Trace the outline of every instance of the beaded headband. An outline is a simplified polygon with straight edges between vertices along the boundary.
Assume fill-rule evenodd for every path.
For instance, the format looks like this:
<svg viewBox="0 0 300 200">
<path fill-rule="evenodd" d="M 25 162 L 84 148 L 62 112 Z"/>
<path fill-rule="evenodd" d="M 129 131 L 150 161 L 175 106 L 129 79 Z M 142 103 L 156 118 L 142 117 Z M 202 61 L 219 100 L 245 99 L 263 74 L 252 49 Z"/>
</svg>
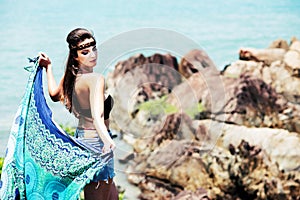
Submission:
<svg viewBox="0 0 300 200">
<path fill-rule="evenodd" d="M 96 41 L 93 41 L 91 42 L 77 46 L 72 46 L 71 49 L 81 50 L 89 47 L 94 46 L 96 45 Z"/>
</svg>

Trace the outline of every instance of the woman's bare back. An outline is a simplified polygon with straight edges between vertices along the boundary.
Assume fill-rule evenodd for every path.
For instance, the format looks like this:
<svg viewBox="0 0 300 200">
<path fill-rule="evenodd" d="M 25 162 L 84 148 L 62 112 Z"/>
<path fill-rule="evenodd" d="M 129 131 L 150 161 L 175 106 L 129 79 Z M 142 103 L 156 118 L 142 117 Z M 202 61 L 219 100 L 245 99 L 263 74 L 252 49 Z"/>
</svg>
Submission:
<svg viewBox="0 0 300 200">
<path fill-rule="evenodd" d="M 77 75 L 74 87 L 74 93 L 73 100 L 74 112 L 76 112 L 80 114 L 77 116 L 79 120 L 78 127 L 80 127 L 90 129 L 94 129 L 93 119 L 91 115 L 91 105 L 90 100 L 92 94 L 96 91 L 91 91 L 93 87 L 90 86 L 96 85 L 100 75 L 95 73 L 88 73 L 86 74 L 81 74 Z"/>
</svg>

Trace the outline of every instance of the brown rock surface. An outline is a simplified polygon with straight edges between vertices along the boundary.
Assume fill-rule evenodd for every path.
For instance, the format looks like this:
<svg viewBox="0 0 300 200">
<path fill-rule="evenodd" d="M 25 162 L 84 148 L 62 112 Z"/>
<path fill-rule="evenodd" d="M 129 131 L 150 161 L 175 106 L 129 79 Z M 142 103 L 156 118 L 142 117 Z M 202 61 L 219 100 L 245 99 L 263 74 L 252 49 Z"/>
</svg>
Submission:
<svg viewBox="0 0 300 200">
<path fill-rule="evenodd" d="M 196 134 L 186 135 L 182 135 L 183 126 L 177 125 L 183 123 L 190 127 L 191 133 L 196 133 L 192 127 L 197 127 L 194 123 L 190 124 L 188 117 L 177 114 L 172 114 L 168 118 L 164 127 L 156 129 L 157 133 L 146 139 L 138 139 L 135 144 L 134 148 L 136 155 L 128 171 L 130 181 L 139 186 L 142 192 L 140 199 L 176 199 L 185 198 L 184 193 L 192 198 L 202 187 L 202 195 L 212 199 L 234 199 L 238 198 L 245 199 L 291 199 L 295 198 L 299 195 L 300 183 L 300 173 L 295 171 L 284 172 L 282 169 L 289 170 L 295 170 L 300 167 L 300 150 L 299 145 L 300 139 L 297 134 L 292 134 L 287 131 L 281 129 L 257 128 L 248 128 L 241 126 L 223 124 L 222 130 L 208 128 L 212 120 L 199 120 L 198 127 L 202 126 L 203 135 L 208 135 L 219 138 L 217 146 L 211 147 L 209 138 L 199 138 Z"/>
<path fill-rule="evenodd" d="M 157 83 L 152 89 L 160 90 L 162 86 L 171 89 L 176 85 L 181 82 L 181 77 L 178 73 L 178 65 L 176 57 L 169 54 L 163 55 L 159 54 L 155 54 L 149 57 L 146 57 L 141 54 L 137 54 L 139 55 L 133 56 L 126 60 L 118 62 L 115 67 L 115 69 L 108 79 L 109 79 L 108 87 L 115 87 L 118 83 L 128 72 L 132 73 L 136 68 L 140 68 L 139 74 L 134 78 L 139 78 L 138 75 L 142 75 L 144 79 L 140 80 L 140 84 L 147 83 Z"/>
<path fill-rule="evenodd" d="M 181 110 L 187 111 L 191 110 L 195 110 L 197 108 L 199 101 L 205 108 L 209 108 L 211 112 L 219 112 L 224 105 L 225 92 L 224 88 L 223 81 L 220 75 L 220 72 L 213 68 L 205 68 L 198 72 L 193 74 L 192 76 L 182 83 L 173 88 L 172 92 L 168 99 L 168 102 L 173 105 L 175 105 Z"/>
<path fill-rule="evenodd" d="M 207 195 L 206 189 L 205 191 L 203 188 L 200 188 L 194 192 L 192 191 L 188 191 L 186 190 L 182 191 L 171 200 L 208 200 L 210 199 Z"/>
<path fill-rule="evenodd" d="M 269 48 L 281 48 L 287 50 L 289 49 L 289 46 L 286 40 L 280 39 L 278 39 L 274 41 L 270 44 Z"/>
<path fill-rule="evenodd" d="M 250 127 L 259 127 L 282 128 L 291 131 L 299 132 L 300 109 L 298 105 L 288 102 L 286 98 L 278 93 L 269 85 L 261 79 L 257 78 L 249 73 L 242 73 L 242 75 L 237 77 L 222 77 L 209 69 L 205 69 L 200 72 L 194 74 L 186 81 L 175 87 L 169 97 L 168 102 L 177 106 L 184 111 L 197 106 L 199 101 L 204 108 L 204 110 L 195 117 L 201 119 L 210 118 L 228 123 L 243 125 Z"/>
<path fill-rule="evenodd" d="M 273 62 L 278 60 L 282 60 L 286 51 L 285 49 L 279 48 L 258 49 L 252 48 L 241 48 L 239 54 L 239 58 L 242 60 L 250 61 L 251 60 L 258 62 L 262 62 L 267 65 L 269 65 Z"/>
<path fill-rule="evenodd" d="M 300 42 L 296 38 L 292 43 L 287 52 L 282 56 L 277 57 L 275 53 L 276 59 L 268 63 L 268 64 L 261 62 L 257 59 L 247 59 L 251 61 L 240 60 L 232 63 L 222 72 L 224 76 L 235 77 L 239 76 L 245 73 L 249 73 L 256 77 L 261 79 L 275 89 L 277 93 L 284 95 L 286 99 L 294 103 L 300 103 L 300 54 Z M 270 51 L 270 49 L 263 49 L 259 51 Z"/>
<path fill-rule="evenodd" d="M 295 38 L 291 41 L 291 44 L 289 50 L 285 55 L 284 58 L 284 62 L 286 66 L 289 70 L 292 76 L 298 77 L 299 79 L 300 75 L 300 41 Z"/>
<path fill-rule="evenodd" d="M 211 68 L 216 68 L 213 62 L 203 50 L 195 49 L 187 53 L 182 59 L 179 66 L 179 71 L 185 78 L 189 78 L 193 73 L 196 73 L 200 71 L 204 68 L 210 67 Z"/>
<path fill-rule="evenodd" d="M 221 72 L 215 69 L 214 65 L 204 52 L 200 50 L 193 50 L 186 55 L 179 66 L 173 56 L 156 54 L 149 57 L 138 55 L 118 63 L 108 82 L 110 92 L 118 103 L 114 107 L 112 115 L 114 128 L 127 135 L 133 135 L 134 158 L 129 160 L 130 165 L 127 171 L 129 180 L 141 189 L 140 199 L 297 199 L 300 195 L 300 151 L 299 147 L 300 119 L 300 86 L 297 56 L 300 44 L 295 37 L 290 46 L 283 40 L 274 41 L 267 49 L 242 48 L 240 54 L 241 59 L 229 65 Z M 140 109 L 139 105 L 145 102 L 162 99 L 167 94 L 166 104 L 176 106 L 177 112 L 169 115 L 162 110 L 161 114 L 153 114 L 152 111 L 164 106 L 159 105 L 163 101 L 154 102 L 147 111 Z M 187 78 L 183 80 L 178 70 Z"/>
<path fill-rule="evenodd" d="M 265 161 L 269 159 L 258 147 L 252 146 L 243 140 L 237 147 L 231 145 L 229 149 L 231 153 L 228 151 L 216 147 L 210 151 L 206 151 L 204 146 L 197 142 L 192 142 L 184 140 L 166 140 L 156 149 L 145 154 L 141 153 L 136 158 L 131 169 L 135 169 L 130 174 L 131 179 L 137 174 L 144 177 L 135 182 L 142 190 L 141 199 L 178 199 L 184 190 L 196 192 L 199 188 L 203 188 L 209 198 L 216 199 L 234 199 L 238 198 L 245 199 L 274 199 L 281 198 L 290 199 L 295 198 L 300 194 L 299 173 L 285 173 L 279 170 L 278 167 L 270 162 Z M 164 189 L 158 189 L 158 186 L 163 186 Z"/>
<path fill-rule="evenodd" d="M 122 61 L 117 64 L 113 73 L 109 75 L 107 82 L 108 88 L 108 92 L 112 95 L 116 102 L 111 114 L 112 116 L 112 127 L 117 130 L 133 134 L 137 136 L 144 135 L 152 131 L 152 125 L 156 123 L 157 119 L 157 116 L 152 116 L 151 113 L 139 112 L 139 105 L 146 101 L 158 99 L 165 95 L 169 94 L 173 87 L 181 82 L 181 76 L 178 72 L 178 64 L 176 58 L 168 54 L 167 55 L 155 54 L 149 57 L 145 57 L 141 54 L 129 58 L 128 60 Z"/>
<path fill-rule="evenodd" d="M 248 141 L 250 145 L 254 145 L 260 148 L 269 156 L 273 163 L 277 162 L 280 169 L 288 171 L 296 170 L 300 170 L 300 138 L 299 134 L 289 132 L 283 129 L 257 128 L 250 128 L 243 126 L 239 126 L 220 122 L 216 122 L 211 120 L 200 120 L 193 122 L 204 128 L 202 129 L 210 132 L 208 133 L 204 133 L 212 138 L 218 138 L 210 141 L 214 142 L 216 141 L 215 145 L 223 148 L 228 149 L 230 145 L 238 146 L 242 140 Z M 210 126 L 213 122 L 214 126 Z M 218 127 L 222 127 L 221 131 Z"/>
</svg>

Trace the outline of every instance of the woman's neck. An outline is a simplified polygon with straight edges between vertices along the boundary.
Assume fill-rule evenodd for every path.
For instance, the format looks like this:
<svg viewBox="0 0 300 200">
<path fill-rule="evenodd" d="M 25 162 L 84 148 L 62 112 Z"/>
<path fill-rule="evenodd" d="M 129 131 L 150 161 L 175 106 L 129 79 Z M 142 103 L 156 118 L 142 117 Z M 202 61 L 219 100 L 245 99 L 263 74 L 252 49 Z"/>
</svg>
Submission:
<svg viewBox="0 0 300 200">
<path fill-rule="evenodd" d="M 80 68 L 79 66 L 78 74 L 82 74 L 93 73 L 93 68 L 89 67 L 87 67 L 81 66 Z"/>
</svg>

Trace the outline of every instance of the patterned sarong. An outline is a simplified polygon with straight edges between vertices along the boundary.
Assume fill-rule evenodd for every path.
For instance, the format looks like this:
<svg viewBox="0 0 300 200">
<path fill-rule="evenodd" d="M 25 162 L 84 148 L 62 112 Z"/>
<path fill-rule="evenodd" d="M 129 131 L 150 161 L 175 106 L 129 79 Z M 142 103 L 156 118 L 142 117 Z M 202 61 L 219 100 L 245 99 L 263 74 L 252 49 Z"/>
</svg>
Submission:
<svg viewBox="0 0 300 200">
<path fill-rule="evenodd" d="M 67 200 L 78 199 L 80 193 L 86 184 L 90 182 L 103 168 L 113 157 L 113 152 L 101 156 L 100 150 L 94 148 L 75 139 L 64 132 L 52 119 L 52 113 L 45 100 L 43 91 L 42 80 L 43 70 L 37 63 L 28 70 L 31 71 L 26 89 L 12 126 L 9 138 L 3 167 L 1 176 L 0 189 L 0 199 L 4 200 L 12 199 Z"/>
</svg>

